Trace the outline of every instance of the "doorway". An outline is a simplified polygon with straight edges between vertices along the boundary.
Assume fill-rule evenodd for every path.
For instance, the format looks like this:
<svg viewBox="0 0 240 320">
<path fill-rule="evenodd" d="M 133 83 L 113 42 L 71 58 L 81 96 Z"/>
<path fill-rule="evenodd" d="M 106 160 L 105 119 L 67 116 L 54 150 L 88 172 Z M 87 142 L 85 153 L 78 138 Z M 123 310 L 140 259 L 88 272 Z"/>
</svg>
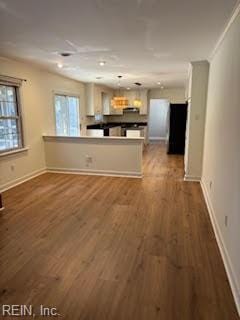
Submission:
<svg viewBox="0 0 240 320">
<path fill-rule="evenodd" d="M 150 143 L 157 142 L 161 142 L 159 141 L 165 142 L 167 141 L 168 131 L 168 117 L 169 105 L 169 101 L 165 99 L 151 99 L 150 101 L 149 118 L 149 139 Z"/>
</svg>

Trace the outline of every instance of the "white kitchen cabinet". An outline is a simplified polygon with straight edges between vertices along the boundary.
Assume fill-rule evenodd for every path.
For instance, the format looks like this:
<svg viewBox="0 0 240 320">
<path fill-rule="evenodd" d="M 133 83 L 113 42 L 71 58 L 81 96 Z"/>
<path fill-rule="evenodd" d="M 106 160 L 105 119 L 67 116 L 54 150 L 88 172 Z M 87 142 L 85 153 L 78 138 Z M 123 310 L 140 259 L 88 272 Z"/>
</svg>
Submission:
<svg viewBox="0 0 240 320">
<path fill-rule="evenodd" d="M 122 115 L 124 110 L 120 109 L 114 109 L 111 105 L 111 101 L 114 95 L 112 89 L 103 86 L 95 85 L 94 83 L 90 83 L 86 85 L 86 115 L 88 116 L 92 116 L 100 114 L 105 115 Z"/>
<path fill-rule="evenodd" d="M 141 131 L 143 130 L 133 130 L 129 129 L 127 130 L 126 131 L 126 137 L 129 138 L 137 138 L 141 137 Z"/>
<path fill-rule="evenodd" d="M 141 90 L 140 93 L 140 98 L 142 102 L 142 105 L 139 112 L 142 115 L 147 115 L 148 113 L 148 90 L 144 89 L 145 90 Z"/>
<path fill-rule="evenodd" d="M 126 132 L 126 137 L 131 138 L 136 138 L 140 137 L 144 138 L 144 145 L 146 146 L 148 143 L 148 133 L 147 126 L 143 127 L 138 130 L 139 129 L 127 129 Z"/>
<path fill-rule="evenodd" d="M 103 111 L 103 115 L 110 115 L 111 113 L 111 103 L 112 95 L 108 94 L 110 93 L 103 92 L 101 93 L 102 95 L 102 101 Z"/>
<path fill-rule="evenodd" d="M 146 89 L 140 89 L 138 90 L 126 90 L 124 91 L 124 95 L 129 101 L 129 107 L 134 107 L 133 103 L 136 98 L 138 98 L 142 101 L 142 105 L 139 110 L 139 114 L 143 115 L 147 115 L 148 113 L 148 90 Z"/>
<path fill-rule="evenodd" d="M 95 112 L 94 107 L 94 84 L 92 83 L 88 83 L 90 84 L 86 84 L 86 115 L 89 116 L 94 116 Z"/>
<path fill-rule="evenodd" d="M 117 96 L 119 95 L 119 91 L 115 91 L 111 96 L 110 103 L 110 115 L 123 115 L 123 109 L 115 109 L 111 104 L 111 100 L 115 97 L 113 96 Z"/>
<path fill-rule="evenodd" d="M 134 90 L 125 90 L 123 93 L 123 95 L 127 98 L 129 103 L 129 107 L 133 107 L 133 102 L 136 97 L 136 91 Z"/>
<path fill-rule="evenodd" d="M 114 109 L 114 108 L 111 104 L 111 100 L 113 99 L 114 95 L 113 93 L 104 93 L 103 96 L 104 97 L 103 101 L 103 105 L 104 115 L 121 115 L 123 114 L 123 110 L 121 109 Z"/>
<path fill-rule="evenodd" d="M 87 129 L 86 131 L 86 135 L 90 137 L 103 137 L 104 135 L 104 130 L 102 129 Z"/>
<path fill-rule="evenodd" d="M 100 114 L 107 115 L 123 115 L 123 109 L 116 109 L 111 105 L 111 101 L 114 96 L 113 92 L 111 89 L 96 85 L 93 83 L 88 83 L 86 86 L 86 116 L 92 116 Z M 148 89 L 142 89 L 140 90 L 125 90 L 120 92 L 115 90 L 115 95 L 124 95 L 128 99 L 129 103 L 128 107 L 133 107 L 133 103 L 134 99 L 139 98 L 142 100 L 142 105 L 138 112 L 142 115 L 148 115 Z"/>
<path fill-rule="evenodd" d="M 94 86 L 94 105 L 95 115 L 98 114 L 103 114 L 103 110 L 102 97 L 102 92 L 100 88 L 96 86 Z"/>
<path fill-rule="evenodd" d="M 88 83 L 86 86 L 86 115 L 89 116 L 93 116 L 99 114 L 103 114 L 102 94 L 101 88 L 100 88 L 93 83 Z"/>
</svg>

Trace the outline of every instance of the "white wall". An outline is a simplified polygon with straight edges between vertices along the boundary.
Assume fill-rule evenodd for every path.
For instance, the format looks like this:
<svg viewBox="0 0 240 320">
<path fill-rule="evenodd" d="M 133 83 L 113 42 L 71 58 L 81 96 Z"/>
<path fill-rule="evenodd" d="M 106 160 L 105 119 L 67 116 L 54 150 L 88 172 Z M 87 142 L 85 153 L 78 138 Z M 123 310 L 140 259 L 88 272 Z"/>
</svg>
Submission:
<svg viewBox="0 0 240 320">
<path fill-rule="evenodd" d="M 122 175 L 141 177 L 142 173 L 142 151 L 144 139 L 140 138 L 135 139 L 118 137 L 104 137 L 100 138 L 86 137 L 75 138 L 69 137 L 45 137 L 45 145 L 46 163 L 48 169 L 60 171 L 89 172 L 101 174 Z"/>
<path fill-rule="evenodd" d="M 185 88 L 183 87 L 181 88 L 176 88 L 162 89 L 158 88 L 149 90 L 149 99 L 165 99 L 169 101 L 171 103 L 184 103 L 186 99 L 185 98 Z"/>
<path fill-rule="evenodd" d="M 202 173 L 203 146 L 204 142 L 205 119 L 207 98 L 208 83 L 209 71 L 209 63 L 206 61 L 191 62 L 191 70 L 189 87 L 190 87 L 189 93 L 188 110 L 187 122 L 186 135 L 186 142 L 184 162 L 185 162 L 185 180 L 196 180 L 200 181 Z"/>
<path fill-rule="evenodd" d="M 205 192 L 218 233 L 222 250 L 224 255 L 234 294 L 236 300 L 240 311 L 240 140 L 240 62 L 240 17 L 238 13 L 238 16 L 228 31 L 223 41 L 216 52 L 210 64 L 210 71 L 206 120 L 204 152 L 202 181 Z M 227 227 L 225 224 L 225 217 L 228 217 Z"/>
<path fill-rule="evenodd" d="M 30 147 L 26 152 L 0 158 L 0 189 L 3 189 L 45 168 L 44 147 L 42 139 L 42 133 L 53 134 L 55 126 L 53 102 L 53 92 L 55 91 L 78 94 L 80 96 L 81 122 L 85 123 L 86 119 L 84 114 L 85 108 L 84 86 L 82 83 L 65 78 L 36 68 L 28 64 L 4 58 L 0 58 L 0 66 L 1 74 L 8 76 L 23 78 L 27 79 L 27 82 L 24 82 L 21 88 L 21 97 L 23 116 L 23 124 L 25 145 Z"/>
<path fill-rule="evenodd" d="M 148 122 L 149 130 L 149 139 L 166 139 L 167 133 L 167 116 L 168 112 L 169 104 L 168 100 L 160 99 L 151 99 L 150 101 L 149 116 L 149 124 Z"/>
</svg>

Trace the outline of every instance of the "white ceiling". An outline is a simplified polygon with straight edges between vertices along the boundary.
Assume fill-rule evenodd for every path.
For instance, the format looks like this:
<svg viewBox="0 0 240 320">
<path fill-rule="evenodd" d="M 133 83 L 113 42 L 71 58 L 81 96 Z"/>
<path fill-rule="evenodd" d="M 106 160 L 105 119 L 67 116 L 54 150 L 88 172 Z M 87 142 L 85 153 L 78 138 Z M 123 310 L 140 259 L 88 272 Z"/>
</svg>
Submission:
<svg viewBox="0 0 240 320">
<path fill-rule="evenodd" d="M 82 81 L 91 81 L 109 85 L 115 85 L 119 74 L 123 75 L 122 85 L 131 87 L 134 82 L 139 81 L 146 87 L 157 87 L 157 82 L 161 81 L 165 87 L 182 87 L 186 80 L 189 61 L 208 59 L 216 43 L 231 15 L 238 0 L 114 0 L 0 0 L 0 54 L 27 60 L 43 66 L 48 69 Z M 57 53 L 67 51 L 74 53 L 71 57 L 61 58 Z M 103 68 L 97 63 L 101 60 L 107 61 Z M 61 70 L 57 68 L 57 62 L 62 62 L 64 66 Z M 95 79 L 99 76 L 104 77 L 100 80 Z"/>
</svg>

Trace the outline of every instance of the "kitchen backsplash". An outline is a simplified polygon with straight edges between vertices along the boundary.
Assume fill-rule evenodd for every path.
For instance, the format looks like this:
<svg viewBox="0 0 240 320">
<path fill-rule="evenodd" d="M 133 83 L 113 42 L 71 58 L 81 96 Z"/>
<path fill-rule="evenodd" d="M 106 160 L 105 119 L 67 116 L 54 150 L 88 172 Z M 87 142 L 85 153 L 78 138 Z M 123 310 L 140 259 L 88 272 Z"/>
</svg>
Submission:
<svg viewBox="0 0 240 320">
<path fill-rule="evenodd" d="M 104 117 L 106 122 L 147 122 L 148 120 L 148 116 L 146 115 L 141 115 L 134 113 L 126 113 L 126 114 L 115 116 L 114 115 L 106 116 Z"/>
</svg>

